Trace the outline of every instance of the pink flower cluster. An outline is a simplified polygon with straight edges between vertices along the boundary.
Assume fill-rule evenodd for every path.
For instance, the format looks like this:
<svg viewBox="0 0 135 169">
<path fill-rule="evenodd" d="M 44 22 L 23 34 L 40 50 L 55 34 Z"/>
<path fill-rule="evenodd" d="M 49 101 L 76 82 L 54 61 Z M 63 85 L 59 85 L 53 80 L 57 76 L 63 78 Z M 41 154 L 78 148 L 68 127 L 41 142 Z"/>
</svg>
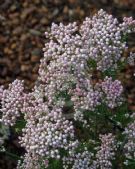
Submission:
<svg viewBox="0 0 135 169">
<path fill-rule="evenodd" d="M 97 168 L 104 169 L 108 169 L 112 168 L 112 163 L 111 161 L 115 159 L 115 153 L 116 147 L 115 138 L 110 132 L 109 134 L 101 135 L 100 134 L 101 145 L 99 149 L 99 150 L 96 155 L 96 159 L 97 159 L 95 163 Z"/>
<path fill-rule="evenodd" d="M 60 149 L 64 149 L 69 151 L 73 151 L 77 146 L 78 145 L 78 141 L 75 141 L 74 132 L 74 128 L 72 122 L 69 122 L 69 121 L 62 118 L 61 110 L 58 109 L 48 112 L 48 110 L 44 109 L 42 109 L 42 112 L 36 121 L 27 120 L 27 122 L 26 126 L 23 130 L 23 136 L 19 139 L 21 140 L 20 142 L 23 147 L 25 147 L 28 153 L 37 154 L 41 156 L 44 156 L 49 158 L 53 158 L 60 159 Z"/>
<path fill-rule="evenodd" d="M 97 15 L 94 15 L 92 19 L 90 18 L 86 18 L 86 19 L 83 23 L 80 31 L 83 39 L 83 43 L 87 52 L 88 59 L 92 59 L 92 60 L 96 61 L 98 71 L 99 70 L 104 71 L 108 69 L 109 68 L 115 68 L 115 67 L 120 59 L 123 52 L 126 46 L 126 42 L 122 42 L 122 34 L 125 33 L 125 29 L 129 29 L 129 25 L 135 24 L 134 23 L 134 21 L 130 21 L 128 24 L 126 19 L 122 25 L 121 25 L 116 18 L 113 18 L 113 16 L 108 14 L 104 11 L 100 10 Z"/>
<path fill-rule="evenodd" d="M 113 17 L 101 9 L 98 13 L 91 18 L 87 18 L 79 27 L 76 22 L 68 24 L 66 26 L 61 23 L 58 25 L 53 23 L 50 32 L 46 32 L 45 34 L 48 41 L 43 49 L 44 55 L 39 68 L 39 75 L 37 81 L 37 83 L 31 93 L 25 93 L 24 90 L 23 81 L 17 80 L 10 84 L 7 90 L 0 86 L 0 96 L 2 117 L 1 122 L 7 125 L 14 125 L 19 116 L 22 114 L 26 122 L 26 126 L 22 131 L 22 136 L 18 139 L 20 139 L 21 146 L 25 148 L 26 152 L 23 163 L 18 163 L 18 169 L 37 169 L 41 168 L 39 164 L 41 161 L 46 163 L 42 164 L 44 168 L 48 166 L 49 159 L 61 159 L 61 150 L 66 151 L 69 156 L 62 159 L 69 161 L 67 166 L 66 161 L 62 166 L 66 169 L 69 167 L 73 169 L 95 169 L 99 168 L 104 169 L 108 169 L 112 168 L 111 162 L 114 158 L 115 142 L 115 137 L 111 134 L 100 135 L 101 145 L 95 157 L 95 161 L 91 163 L 92 154 L 87 150 L 81 153 L 75 153 L 79 143 L 78 139 L 75 136 L 74 120 L 84 122 L 84 126 L 90 126 L 84 118 L 84 111 L 94 111 L 97 106 L 105 103 L 108 107 L 112 109 L 118 106 L 122 103 L 122 96 L 123 88 L 121 82 L 118 80 L 114 80 L 110 77 L 101 78 L 96 84 L 92 84 L 92 79 L 93 71 L 96 70 L 102 75 L 107 70 L 118 69 L 118 62 L 121 62 L 122 58 L 122 54 L 126 47 L 126 43 L 122 38 L 129 32 L 134 31 L 135 21 L 130 18 L 125 18 L 121 24 Z M 134 124 L 130 124 L 127 128 L 126 132 L 130 140 L 125 147 L 129 147 L 133 149 L 132 142 Z M 72 123 L 72 119 L 68 120 L 63 116 L 67 113 L 64 109 L 68 107 L 75 118 Z"/>
<path fill-rule="evenodd" d="M 109 134 L 101 135 L 100 134 L 101 145 L 97 148 L 98 150 L 94 158 L 94 153 L 89 152 L 86 146 L 85 149 L 85 150 L 81 152 L 71 154 L 69 157 L 64 157 L 63 159 L 63 163 L 64 169 L 98 169 L 98 168 L 103 169 L 111 169 L 112 167 L 112 161 L 114 160 L 115 156 L 116 145 L 115 141 L 115 137 L 110 133 Z M 72 168 L 71 167 L 72 165 Z"/>
<path fill-rule="evenodd" d="M 69 156 L 71 157 L 64 157 L 63 160 L 63 168 L 66 169 L 93 169 L 89 166 L 91 166 L 92 158 L 93 154 L 88 151 L 86 147 L 85 150 L 82 152 L 74 153 L 71 155 Z"/>
<path fill-rule="evenodd" d="M 35 154 L 28 153 L 24 155 L 23 159 L 23 163 L 22 164 L 20 159 L 18 162 L 17 167 L 16 169 L 41 169 L 41 164 L 43 161 L 43 159 L 37 155 Z M 48 166 L 44 164 L 43 166 L 44 168 L 48 167 Z"/>
<path fill-rule="evenodd" d="M 20 115 L 21 110 L 23 106 L 23 102 L 24 98 L 23 99 L 24 95 L 23 97 L 24 88 L 23 81 L 17 80 L 16 79 L 13 83 L 9 84 L 9 85 L 8 89 L 5 89 L 1 88 L 0 91 L 1 108 L 0 110 L 3 114 L 1 121 L 2 122 L 6 124 L 7 125 L 11 125 L 11 126 L 15 124 L 16 120 Z"/>
<path fill-rule="evenodd" d="M 129 124 L 128 125 L 125 129 L 124 133 L 126 136 L 126 143 L 124 147 L 126 157 L 129 159 L 135 159 L 135 114 L 134 112 L 131 116 L 132 122 Z"/>
<path fill-rule="evenodd" d="M 109 106 L 107 107 L 113 108 L 118 106 L 122 104 L 122 99 L 123 87 L 120 81 L 118 80 L 113 81 L 111 77 L 110 78 L 108 77 L 107 76 L 101 84 L 101 88 L 103 92 L 104 97 L 103 97 L 105 101 L 105 103 Z"/>
</svg>

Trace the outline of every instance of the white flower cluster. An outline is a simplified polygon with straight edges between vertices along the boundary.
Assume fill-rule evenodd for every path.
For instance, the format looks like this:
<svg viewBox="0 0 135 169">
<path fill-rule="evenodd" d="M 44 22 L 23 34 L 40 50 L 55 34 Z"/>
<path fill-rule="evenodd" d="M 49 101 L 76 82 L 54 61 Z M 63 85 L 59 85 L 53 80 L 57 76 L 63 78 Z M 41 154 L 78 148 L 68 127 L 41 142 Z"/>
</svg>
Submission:
<svg viewBox="0 0 135 169">
<path fill-rule="evenodd" d="M 74 134 L 74 128 L 71 122 L 62 118 L 62 115 L 59 109 L 57 110 L 52 110 L 52 111 L 48 113 L 45 109 L 42 109 L 43 113 L 38 117 L 37 121 L 34 121 L 28 120 L 26 126 L 23 130 L 23 136 L 19 139 L 21 139 L 20 143 L 29 153 L 33 153 L 37 154 L 41 156 L 49 157 L 53 158 L 60 159 L 60 149 L 69 150 L 67 151 L 72 151 L 77 147 L 78 143 L 78 141 L 75 141 Z"/>
<path fill-rule="evenodd" d="M 63 160 L 63 165 L 64 169 L 100 169 L 111 169 L 112 167 L 112 160 L 116 159 L 115 158 L 115 149 L 116 151 L 115 137 L 111 134 L 113 133 L 108 133 L 110 134 L 100 135 L 101 145 L 101 146 L 96 149 L 99 149 L 96 154 L 94 159 L 94 154 L 88 151 L 86 147 L 83 152 L 75 153 L 75 152 L 68 157 L 64 157 Z"/>
<path fill-rule="evenodd" d="M 121 105 L 123 100 L 122 94 L 123 92 L 123 87 L 120 81 L 118 80 L 112 80 L 112 78 L 106 76 L 102 82 L 98 83 L 97 82 L 94 88 L 88 86 L 82 90 L 81 87 L 77 86 L 77 88 L 72 91 L 73 95 L 71 96 L 71 100 L 72 100 L 74 104 L 74 108 L 75 112 L 74 115 L 74 119 L 82 122 L 87 127 L 89 127 L 89 124 L 87 124 L 87 120 L 85 119 L 84 118 L 84 111 L 87 110 L 94 111 L 97 106 L 102 104 L 106 104 L 108 107 L 112 109 L 116 107 Z M 87 84 L 87 83 L 88 82 L 84 83 Z"/>
<path fill-rule="evenodd" d="M 130 54 L 128 58 L 127 56 L 127 61 L 129 65 L 134 66 L 135 64 L 135 53 L 130 52 Z"/>
<path fill-rule="evenodd" d="M 128 25 L 126 18 L 124 21 L 125 21 L 122 25 L 118 23 L 118 20 L 111 15 L 107 14 L 105 11 L 101 10 L 100 10 L 97 15 L 94 15 L 92 19 L 90 18 L 86 18 L 81 27 L 81 31 L 80 31 L 83 38 L 83 44 L 85 45 L 87 53 L 89 59 L 91 59 L 95 61 L 97 65 L 97 69 L 103 71 L 107 70 L 109 68 L 116 68 L 113 66 L 117 65 L 117 64 L 121 57 L 121 55 L 126 46 L 126 42 L 122 42 L 122 35 L 125 34 L 125 30 L 129 29 L 129 24 L 133 26 L 134 22 L 130 22 Z"/>
<path fill-rule="evenodd" d="M 74 153 L 69 157 L 64 157 L 63 160 L 63 168 L 66 169 L 93 169 L 89 166 L 91 166 L 91 157 L 94 155 L 88 151 L 86 147 L 86 151 L 85 149 L 83 152 Z"/>
<path fill-rule="evenodd" d="M 70 91 L 71 95 L 71 101 L 73 102 L 74 108 L 74 119 L 80 121 L 82 121 L 86 126 L 86 123 L 88 127 L 87 121 L 83 118 L 83 116 L 84 113 L 83 112 L 87 110 L 94 111 L 95 107 L 101 104 L 101 102 L 102 92 L 100 90 L 96 90 L 95 91 L 94 86 L 91 85 L 89 80 L 87 79 L 87 80 L 82 82 L 84 82 L 84 85 L 80 84 L 77 84 L 75 89 L 74 89 Z"/>
<path fill-rule="evenodd" d="M 102 83 L 101 84 L 101 88 L 103 92 L 103 98 L 108 107 L 113 108 L 118 106 L 122 104 L 122 99 L 123 87 L 120 81 L 119 80 L 115 80 L 113 81 L 111 77 L 106 77 Z"/>
<path fill-rule="evenodd" d="M 124 147 L 125 152 L 125 156 L 129 159 L 135 159 L 135 113 L 134 113 L 131 115 L 132 121 L 125 129 L 124 134 L 125 134 L 127 139 L 126 138 L 127 141 Z"/>
<path fill-rule="evenodd" d="M 117 19 L 113 18 L 113 17 L 102 10 L 100 10 L 97 15 L 96 15 L 91 18 L 86 18 L 81 27 L 79 28 L 75 22 L 66 26 L 64 26 L 61 22 L 60 25 L 52 24 L 51 31 L 44 33 L 49 40 L 49 42 L 45 44 L 44 53 L 44 57 L 41 61 L 39 72 L 39 76 L 38 80 L 43 86 L 45 94 L 45 98 L 47 98 L 49 104 L 56 104 L 62 107 L 66 104 L 65 98 L 60 93 L 70 96 L 73 103 L 75 112 L 74 115 L 75 119 L 83 120 L 83 115 L 79 116 L 83 110 L 93 110 L 96 106 L 101 104 L 102 96 L 102 92 L 99 90 L 95 90 L 91 82 L 91 73 L 92 68 L 91 61 L 95 61 L 98 70 L 104 71 L 110 68 L 114 68 L 122 57 L 122 53 L 125 48 L 126 42 L 122 40 L 124 30 L 127 29 L 134 25 L 134 21 L 126 21 L 129 19 L 125 19 L 125 24 L 123 22 L 123 25 L 118 23 Z M 118 81 L 114 82 L 110 82 L 111 88 L 108 83 L 108 89 L 109 93 L 105 96 L 107 97 L 106 102 L 110 108 L 115 108 L 117 100 L 121 103 L 119 98 L 122 91 L 122 88 Z M 118 88 L 121 90 L 119 91 L 114 88 Z M 125 25 L 125 29 L 123 28 Z M 107 82 L 111 81 L 111 79 Z"/>
<path fill-rule="evenodd" d="M 123 32 L 123 34 L 130 33 L 135 31 L 135 19 L 134 21 L 132 17 L 125 17 L 124 16 L 123 21 L 120 25 L 120 27 Z"/>
<path fill-rule="evenodd" d="M 38 155 L 30 153 L 26 153 L 23 158 L 23 164 L 20 159 L 18 162 L 17 167 L 16 169 L 41 169 L 41 163 L 40 165 L 41 162 L 40 161 L 41 159 Z M 48 166 L 44 165 L 44 169 L 45 168 Z"/>
<path fill-rule="evenodd" d="M 1 89 L 0 96 L 1 104 L 1 108 L 0 110 L 3 114 L 1 121 L 2 122 L 6 125 L 11 125 L 11 126 L 15 124 L 16 120 L 20 115 L 21 109 L 23 105 L 23 96 L 24 88 L 23 81 L 19 80 L 15 80 L 13 83 L 9 84 L 9 85 L 8 89 L 3 89 L 3 92 Z"/>
<path fill-rule="evenodd" d="M 46 33 L 46 36 L 50 39 L 49 43 L 45 43 L 44 53 L 44 57 L 41 61 L 41 63 L 39 71 L 39 80 L 41 80 L 43 84 L 44 82 L 45 92 L 46 90 L 45 95 L 47 97 L 49 102 L 51 102 L 55 97 L 55 96 L 58 91 L 65 91 L 70 89 L 76 82 L 78 77 L 79 79 L 83 76 L 84 72 L 85 58 L 84 60 L 85 55 L 80 51 L 82 43 L 81 38 L 78 34 L 74 35 L 78 28 L 75 23 L 65 26 L 62 24 L 58 25 L 54 24 L 52 24 L 51 31 L 50 33 Z"/>
<path fill-rule="evenodd" d="M 111 134 L 113 133 L 108 133 L 110 134 L 100 135 L 101 145 L 99 149 L 99 150 L 96 155 L 96 159 L 97 159 L 95 163 L 96 167 L 102 169 L 110 169 L 112 168 L 112 164 L 111 161 L 115 159 L 115 149 L 116 151 L 115 137 Z"/>
</svg>

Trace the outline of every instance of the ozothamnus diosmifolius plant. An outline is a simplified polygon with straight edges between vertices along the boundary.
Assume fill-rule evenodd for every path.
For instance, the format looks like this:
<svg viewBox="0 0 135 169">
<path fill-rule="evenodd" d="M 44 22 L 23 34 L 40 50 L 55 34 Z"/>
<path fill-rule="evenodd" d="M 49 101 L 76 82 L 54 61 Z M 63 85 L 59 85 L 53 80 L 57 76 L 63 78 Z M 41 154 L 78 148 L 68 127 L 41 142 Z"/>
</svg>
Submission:
<svg viewBox="0 0 135 169">
<path fill-rule="evenodd" d="M 25 148 L 25 153 L 18 162 L 17 169 L 107 169 L 135 169 L 135 113 L 128 110 L 128 105 L 126 101 L 122 84 L 118 79 L 120 70 L 129 62 L 134 59 L 134 53 L 129 53 L 129 58 L 124 58 L 124 53 L 127 48 L 126 40 L 128 35 L 135 31 L 135 21 L 131 18 L 124 18 L 122 23 L 119 23 L 117 19 L 101 10 L 91 18 L 86 18 L 80 27 L 76 22 L 70 23 L 66 26 L 61 23 L 58 25 L 53 23 L 50 32 L 44 32 L 48 41 L 43 49 L 44 56 L 41 60 L 38 77 L 38 82 L 30 93 L 25 92 L 24 81 L 16 80 L 6 89 L 2 86 L 0 88 L 1 114 L 1 124 L 15 127 L 18 122 L 24 119 L 24 124 L 19 137 L 20 145 Z M 95 80 L 92 75 L 96 76 Z"/>
</svg>

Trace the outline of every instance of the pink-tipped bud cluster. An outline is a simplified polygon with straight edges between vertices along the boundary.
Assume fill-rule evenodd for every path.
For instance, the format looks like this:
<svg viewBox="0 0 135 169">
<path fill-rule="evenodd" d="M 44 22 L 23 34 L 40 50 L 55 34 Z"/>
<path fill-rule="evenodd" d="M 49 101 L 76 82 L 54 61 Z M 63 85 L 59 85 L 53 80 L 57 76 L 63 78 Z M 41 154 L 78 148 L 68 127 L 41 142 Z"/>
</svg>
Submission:
<svg viewBox="0 0 135 169">
<path fill-rule="evenodd" d="M 110 77 L 106 77 L 102 83 L 101 86 L 102 92 L 103 90 L 103 96 L 104 94 L 103 98 L 108 107 L 113 108 L 118 106 L 122 104 L 122 99 L 123 87 L 120 81 L 119 80 L 115 80 L 113 81 L 111 77 L 109 78 Z"/>
<path fill-rule="evenodd" d="M 116 145 L 115 141 L 115 137 L 110 133 L 109 134 L 101 135 L 100 134 L 101 145 L 99 149 L 99 150 L 96 155 L 96 160 L 97 158 L 95 165 L 96 163 L 96 167 L 102 169 L 108 169 L 112 168 L 112 160 L 114 160 L 115 156 Z"/>
<path fill-rule="evenodd" d="M 3 91 L 1 90 L 3 92 L 0 92 L 1 108 L 0 110 L 3 114 L 1 121 L 2 122 L 7 125 L 11 125 L 11 126 L 15 124 L 16 120 L 20 115 L 21 110 L 23 105 L 23 96 L 24 88 L 23 81 L 19 80 L 15 80 L 13 83 L 9 84 L 9 85 L 8 89 L 3 89 Z"/>
<path fill-rule="evenodd" d="M 131 116 L 132 122 L 129 124 L 128 125 L 125 129 L 124 134 L 125 136 L 126 134 L 126 139 L 127 137 L 126 142 L 126 143 L 124 147 L 125 152 L 125 156 L 129 159 L 135 159 L 135 114 L 134 112 Z"/>
</svg>

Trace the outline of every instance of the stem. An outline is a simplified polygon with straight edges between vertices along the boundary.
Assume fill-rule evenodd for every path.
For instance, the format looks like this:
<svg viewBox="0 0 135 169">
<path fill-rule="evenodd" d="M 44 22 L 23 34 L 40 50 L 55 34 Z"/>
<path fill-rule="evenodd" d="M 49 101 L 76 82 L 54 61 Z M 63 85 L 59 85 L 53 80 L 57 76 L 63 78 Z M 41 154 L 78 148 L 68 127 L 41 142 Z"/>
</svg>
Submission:
<svg viewBox="0 0 135 169">
<path fill-rule="evenodd" d="M 94 137 L 96 138 L 94 138 L 96 142 L 97 134 L 97 111 L 95 111 L 95 130 Z"/>
<path fill-rule="evenodd" d="M 111 122 L 114 126 L 115 127 L 121 131 L 123 132 L 124 130 L 124 128 L 123 128 L 117 124 L 115 123 L 117 122 L 111 119 L 107 116 L 105 116 L 108 121 Z"/>
<path fill-rule="evenodd" d="M 17 155 L 7 151 L 4 152 L 4 153 L 9 156 L 15 159 L 19 159 L 21 158 Z"/>
</svg>

